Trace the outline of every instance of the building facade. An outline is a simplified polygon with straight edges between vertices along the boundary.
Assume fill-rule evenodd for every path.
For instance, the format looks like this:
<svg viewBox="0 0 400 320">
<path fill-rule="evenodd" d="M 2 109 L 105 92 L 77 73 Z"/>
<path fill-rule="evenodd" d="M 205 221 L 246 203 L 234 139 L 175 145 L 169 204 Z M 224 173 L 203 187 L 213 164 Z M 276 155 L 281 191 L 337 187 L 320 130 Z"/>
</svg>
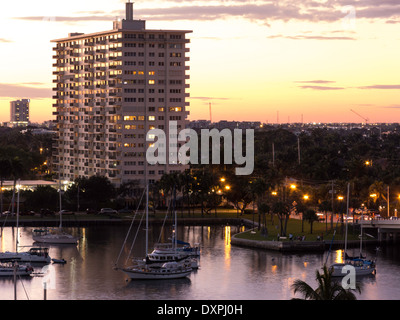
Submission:
<svg viewBox="0 0 400 320">
<path fill-rule="evenodd" d="M 30 99 L 20 99 L 22 100 L 12 101 L 10 103 L 10 120 L 9 125 L 14 127 L 17 126 L 27 126 L 29 123 L 29 111 Z"/>
<path fill-rule="evenodd" d="M 185 91 L 189 88 L 187 70 L 188 54 L 189 50 L 186 46 L 189 42 L 186 35 L 192 31 L 180 30 L 147 30 L 143 20 L 134 20 L 132 3 L 126 3 L 126 19 L 113 22 L 113 30 L 89 34 L 73 33 L 66 38 L 55 40 L 54 56 L 55 94 L 52 98 L 57 101 L 54 105 L 57 125 L 57 136 L 53 160 L 59 179 L 72 181 L 79 177 L 89 177 L 93 175 L 107 176 L 116 185 L 135 180 L 143 184 L 156 181 L 165 173 L 185 170 L 186 166 L 176 163 L 150 165 L 146 160 L 146 150 L 150 143 L 146 141 L 146 134 L 151 129 L 163 129 L 168 136 L 169 121 L 176 121 L 178 131 L 186 128 L 188 112 L 186 108 L 189 104 L 185 99 L 190 95 Z"/>
</svg>

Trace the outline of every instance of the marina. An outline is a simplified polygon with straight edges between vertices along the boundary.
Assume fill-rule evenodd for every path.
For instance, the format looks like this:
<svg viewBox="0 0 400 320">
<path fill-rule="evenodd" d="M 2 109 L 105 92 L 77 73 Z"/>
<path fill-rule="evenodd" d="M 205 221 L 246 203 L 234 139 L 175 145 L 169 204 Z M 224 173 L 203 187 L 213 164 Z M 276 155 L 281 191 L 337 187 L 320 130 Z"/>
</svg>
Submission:
<svg viewBox="0 0 400 320">
<path fill-rule="evenodd" d="M 65 264 L 51 263 L 47 265 L 33 265 L 35 269 L 32 275 L 19 280 L 17 286 L 19 300 L 43 300 L 44 293 L 43 284 L 44 279 L 51 280 L 47 286 L 46 295 L 48 300 L 202 300 L 206 299 L 247 300 L 289 300 L 294 297 L 291 287 L 294 280 L 300 279 L 314 285 L 315 271 L 325 263 L 328 252 L 318 253 L 284 253 L 232 245 L 230 241 L 231 236 L 243 230 L 243 226 L 227 225 L 205 225 L 201 226 L 180 226 L 178 232 L 184 241 L 191 243 L 200 243 L 201 254 L 199 270 L 194 270 L 187 278 L 157 281 L 139 280 L 132 281 L 125 273 L 112 270 L 129 226 L 93 226 L 82 228 L 67 228 L 68 232 L 79 237 L 78 245 L 49 245 L 49 255 L 54 259 L 65 259 Z M 375 245 L 366 249 L 368 256 L 376 255 L 379 263 L 376 274 L 367 276 L 360 279 L 363 285 L 362 294 L 358 296 L 359 301 L 377 299 L 386 300 L 397 299 L 400 293 L 396 276 L 400 271 L 400 249 L 395 246 L 386 246 L 377 251 Z M 3 277 L 0 281 L 1 290 L 0 300 L 14 300 L 14 286 L 12 278 Z M 5 251 L 15 247 L 15 228 L 5 227 L 1 240 L 1 250 Z M 22 247 L 32 245 L 32 227 L 24 227 L 20 229 L 19 241 Z M 334 250 L 329 256 L 327 265 L 343 262 L 343 250 Z M 159 240 L 160 226 L 155 225 L 150 227 L 149 243 L 151 247 Z M 137 248 L 134 254 L 139 256 L 145 247 L 145 233 L 142 229 L 137 240 Z M 131 243 L 127 242 L 122 260 L 127 258 Z M 171 230 L 167 229 L 162 240 L 166 242 Z M 353 249 L 348 249 L 351 255 Z"/>
</svg>

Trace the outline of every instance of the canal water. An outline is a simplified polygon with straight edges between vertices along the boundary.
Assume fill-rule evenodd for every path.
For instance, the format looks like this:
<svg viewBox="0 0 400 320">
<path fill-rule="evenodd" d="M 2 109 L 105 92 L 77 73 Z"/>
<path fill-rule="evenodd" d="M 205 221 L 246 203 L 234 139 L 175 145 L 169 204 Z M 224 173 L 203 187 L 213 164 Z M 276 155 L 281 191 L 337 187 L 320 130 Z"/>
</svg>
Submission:
<svg viewBox="0 0 400 320">
<path fill-rule="evenodd" d="M 315 288 L 315 272 L 324 265 L 328 253 L 319 254 L 289 254 L 232 246 L 229 240 L 232 235 L 242 230 L 243 226 L 223 226 L 183 226 L 178 229 L 178 238 L 184 241 L 201 244 L 200 268 L 185 279 L 157 281 L 131 281 L 123 272 L 114 270 L 115 263 L 123 266 L 131 250 L 134 257 L 142 257 L 145 250 L 145 234 L 142 227 L 136 237 L 136 226 L 124 244 L 129 226 L 94 226 L 83 228 L 65 228 L 69 232 L 80 237 L 79 245 L 50 245 L 50 257 L 58 259 L 65 259 L 67 264 L 51 264 L 46 267 L 35 266 L 35 276 L 19 279 L 17 285 L 17 300 L 44 300 L 43 281 L 47 281 L 46 299 L 51 300 L 288 300 L 294 297 L 291 287 L 295 279 L 302 279 Z M 372 299 L 387 300 L 395 300 L 400 298 L 400 248 L 393 246 L 379 248 L 368 248 L 367 255 L 371 258 L 377 257 L 377 273 L 373 276 L 361 278 L 362 292 L 357 299 L 366 300 Z M 15 249 L 15 228 L 3 228 L 0 243 L 2 252 Z M 0 300 L 14 300 L 14 286 L 12 278 L 0 279 Z M 168 241 L 172 228 L 166 227 L 164 233 L 160 233 L 160 226 L 151 226 L 149 234 L 150 246 L 159 240 Z M 32 227 L 19 228 L 19 237 L 20 251 L 28 250 L 32 243 Z M 332 251 L 328 258 L 328 264 L 341 261 L 342 251 Z"/>
</svg>

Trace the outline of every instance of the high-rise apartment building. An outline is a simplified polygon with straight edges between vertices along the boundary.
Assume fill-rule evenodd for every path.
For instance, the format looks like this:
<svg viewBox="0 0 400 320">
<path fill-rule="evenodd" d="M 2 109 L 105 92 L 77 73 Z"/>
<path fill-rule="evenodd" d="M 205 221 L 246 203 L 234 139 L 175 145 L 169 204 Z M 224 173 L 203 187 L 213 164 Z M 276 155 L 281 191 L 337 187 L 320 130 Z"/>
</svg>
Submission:
<svg viewBox="0 0 400 320">
<path fill-rule="evenodd" d="M 116 186 L 128 181 L 139 180 L 143 186 L 146 181 L 153 182 L 161 178 L 164 173 L 183 170 L 188 167 L 178 163 L 157 164 L 151 166 L 146 160 L 146 151 L 150 142 L 146 142 L 146 134 L 151 129 L 162 129 L 168 135 L 170 121 L 176 121 L 178 132 L 186 127 L 188 112 L 185 108 L 190 104 L 185 100 L 189 95 L 185 90 L 190 87 L 186 82 L 189 77 L 186 72 L 190 68 L 186 65 L 189 60 L 186 35 L 192 31 L 184 30 L 146 30 L 145 21 L 133 19 L 133 3 L 126 3 L 126 19 L 113 22 L 113 30 L 88 34 L 72 33 L 66 38 L 55 40 L 54 70 L 56 89 L 54 87 L 56 103 L 54 103 L 58 135 L 56 139 L 54 157 L 55 169 L 60 179 L 72 181 L 76 178 L 97 175 L 107 176 Z"/>
<path fill-rule="evenodd" d="M 10 103 L 10 125 L 13 126 L 27 126 L 29 123 L 29 111 L 30 99 L 20 99 L 22 100 L 12 101 Z"/>
</svg>

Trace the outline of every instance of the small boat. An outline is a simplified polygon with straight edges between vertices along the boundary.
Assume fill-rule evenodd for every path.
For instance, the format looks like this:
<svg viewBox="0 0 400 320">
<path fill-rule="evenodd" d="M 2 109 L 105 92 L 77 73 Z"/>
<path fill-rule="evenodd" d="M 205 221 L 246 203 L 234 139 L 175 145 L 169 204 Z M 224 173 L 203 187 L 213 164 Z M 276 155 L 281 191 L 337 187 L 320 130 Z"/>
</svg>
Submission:
<svg viewBox="0 0 400 320">
<path fill-rule="evenodd" d="M 177 279 L 186 277 L 191 274 L 193 269 L 189 266 L 182 263 L 174 262 L 166 262 L 161 267 L 149 266 L 143 266 L 145 267 L 137 266 L 132 266 L 121 269 L 125 273 L 132 279 L 137 280 L 154 280 Z"/>
<path fill-rule="evenodd" d="M 20 193 L 18 189 L 17 197 L 18 195 L 17 202 L 17 208 L 16 231 L 16 240 L 15 238 L 16 247 L 15 252 L 5 251 L 7 252 L 0 252 L 0 261 L 12 261 L 27 262 L 31 263 L 35 262 L 40 263 L 50 263 L 51 259 L 49 255 L 49 248 L 35 247 L 31 248 L 28 252 L 19 252 L 18 249 L 19 241 L 18 237 L 19 231 L 19 199 Z"/>
<path fill-rule="evenodd" d="M 77 244 L 78 240 L 78 238 L 66 233 L 61 231 L 61 229 L 56 230 L 50 229 L 38 229 L 40 230 L 35 229 L 33 232 L 32 239 L 36 242 L 50 244 Z"/>
<path fill-rule="evenodd" d="M 330 268 L 332 272 L 332 277 L 343 277 L 347 275 L 347 270 L 354 267 L 355 275 L 358 276 L 362 276 L 374 274 L 376 273 L 376 261 L 366 259 L 362 254 L 362 242 L 363 230 L 361 225 L 360 250 L 360 255 L 355 257 L 348 256 L 347 251 L 347 240 L 348 228 L 349 198 L 349 194 L 350 184 L 348 184 L 347 191 L 347 204 L 346 225 L 344 257 L 344 263 L 336 263 L 331 265 Z"/>
<path fill-rule="evenodd" d="M 113 269 L 122 271 L 132 279 L 137 280 L 156 280 L 175 279 L 184 278 L 190 275 L 193 269 L 190 265 L 189 261 L 185 261 L 189 255 L 185 255 L 179 254 L 174 257 L 180 259 L 171 261 L 167 260 L 165 255 L 160 255 L 161 259 L 156 260 L 153 254 L 148 254 L 148 203 L 148 184 L 145 191 L 146 193 L 146 205 L 145 209 L 146 221 L 146 235 L 145 258 L 141 259 L 133 260 L 134 263 L 130 266 L 120 268 L 116 267 Z"/>
<path fill-rule="evenodd" d="M 359 259 L 354 259 L 348 260 L 347 259 L 345 263 L 338 263 L 334 264 L 331 266 L 332 270 L 332 276 L 335 277 L 344 277 L 347 273 L 347 267 L 351 266 L 354 267 L 356 277 L 357 276 L 359 276 L 370 275 L 376 272 L 375 266 L 375 262 L 371 260 L 362 259 L 358 258 Z"/>
<path fill-rule="evenodd" d="M 16 260 L 20 262 L 39 263 L 50 263 L 51 259 L 49 255 L 49 248 L 38 247 L 34 247 L 29 250 L 30 251 L 22 252 L 8 252 L 10 251 L 2 252 L 0 254 L 0 261 L 4 261 L 5 260 L 9 261 L 12 260 Z"/>
<path fill-rule="evenodd" d="M 34 269 L 29 264 L 23 265 L 19 265 L 19 264 L 3 262 L 4 263 L 0 263 L 0 277 L 21 276 L 30 276 L 32 273 Z"/>
<path fill-rule="evenodd" d="M 65 264 L 68 262 L 64 259 L 53 259 L 55 258 L 51 259 L 53 263 L 60 264 Z"/>
<path fill-rule="evenodd" d="M 180 250 L 174 249 L 173 245 L 169 243 L 158 243 L 155 247 L 151 253 L 147 255 L 146 260 L 146 264 L 161 265 L 167 262 L 183 262 L 189 265 L 194 269 L 199 269 L 199 264 L 197 258 L 193 257 L 190 253 Z"/>
<path fill-rule="evenodd" d="M 67 233 L 63 231 L 62 224 L 62 213 L 66 210 L 61 210 L 62 206 L 62 198 L 61 185 L 60 183 L 59 192 L 59 200 L 60 212 L 59 216 L 60 220 L 59 227 L 52 229 L 47 228 L 41 229 L 34 229 L 32 237 L 35 242 L 50 244 L 77 244 L 79 239 L 79 238 Z"/>
<path fill-rule="evenodd" d="M 194 246 L 191 246 L 190 243 L 178 240 L 174 241 L 173 238 L 170 243 L 159 243 L 155 244 L 154 249 L 154 250 L 159 252 L 160 254 L 164 251 L 169 251 L 173 250 L 179 253 L 183 253 L 190 256 L 199 257 L 200 255 L 200 248 L 199 244 L 195 244 Z M 182 246 L 177 246 L 180 245 Z"/>
</svg>

